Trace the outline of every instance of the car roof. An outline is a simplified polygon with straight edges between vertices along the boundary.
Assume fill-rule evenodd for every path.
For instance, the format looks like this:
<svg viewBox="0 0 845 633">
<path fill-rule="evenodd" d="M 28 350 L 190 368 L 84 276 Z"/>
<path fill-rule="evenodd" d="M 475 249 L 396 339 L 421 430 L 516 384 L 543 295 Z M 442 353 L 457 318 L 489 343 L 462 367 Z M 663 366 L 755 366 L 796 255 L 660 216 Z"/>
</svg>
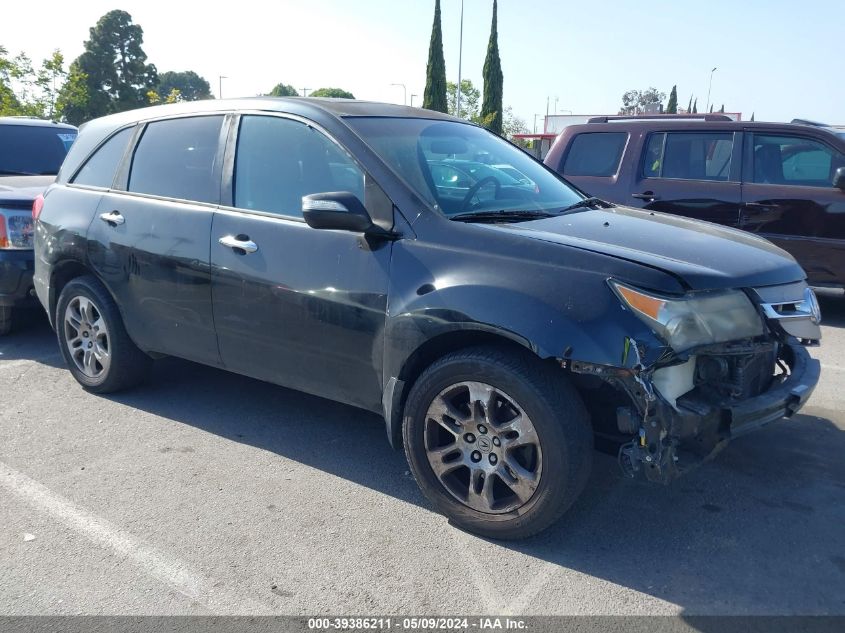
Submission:
<svg viewBox="0 0 845 633">
<path fill-rule="evenodd" d="M 33 127 L 51 127 L 72 130 L 76 130 L 77 128 L 69 124 L 61 123 L 54 121 L 40 119 L 32 117 L 18 116 L 10 116 L 8 117 L 0 117 L 0 125 L 13 125 Z"/>
</svg>

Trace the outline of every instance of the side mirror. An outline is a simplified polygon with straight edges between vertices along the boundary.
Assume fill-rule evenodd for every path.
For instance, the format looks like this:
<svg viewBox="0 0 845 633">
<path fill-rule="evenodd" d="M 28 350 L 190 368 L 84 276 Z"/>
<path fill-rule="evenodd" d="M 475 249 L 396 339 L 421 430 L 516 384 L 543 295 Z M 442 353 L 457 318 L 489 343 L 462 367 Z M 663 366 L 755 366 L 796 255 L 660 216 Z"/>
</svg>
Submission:
<svg viewBox="0 0 845 633">
<path fill-rule="evenodd" d="M 316 229 L 330 229 L 364 233 L 370 231 L 375 226 L 369 214 L 361 201 L 353 194 L 349 192 L 328 192 L 303 196 L 302 201 L 302 211 L 304 219 L 309 226 Z"/>
<path fill-rule="evenodd" d="M 834 174 L 833 182 L 833 186 L 842 190 L 845 190 L 845 167 L 839 167 Z"/>
</svg>

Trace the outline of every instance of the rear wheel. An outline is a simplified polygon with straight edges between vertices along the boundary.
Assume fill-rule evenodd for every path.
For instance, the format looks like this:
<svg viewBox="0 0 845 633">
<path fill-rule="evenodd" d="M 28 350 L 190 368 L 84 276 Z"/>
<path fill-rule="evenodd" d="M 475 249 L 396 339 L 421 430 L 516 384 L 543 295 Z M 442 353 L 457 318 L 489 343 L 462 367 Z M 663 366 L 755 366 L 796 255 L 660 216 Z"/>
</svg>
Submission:
<svg viewBox="0 0 845 633">
<path fill-rule="evenodd" d="M 431 503 L 457 525 L 475 533 L 494 538 L 524 538 L 551 526 L 571 505 L 582 490 L 589 475 L 592 453 L 592 434 L 584 404 L 559 369 L 546 366 L 532 355 L 491 348 L 474 348 L 450 354 L 434 364 L 415 382 L 407 401 L 403 429 L 406 454 L 418 484 Z"/>
<path fill-rule="evenodd" d="M 114 392 L 137 384 L 146 376 L 152 360 L 135 346 L 125 330 L 117 305 L 99 281 L 89 275 L 72 280 L 63 289 L 58 301 L 55 323 L 61 351 L 75 379 L 88 390 L 99 393 Z"/>
<path fill-rule="evenodd" d="M 0 306 L 0 335 L 5 335 L 9 333 L 12 328 L 12 310 L 11 306 Z"/>
</svg>

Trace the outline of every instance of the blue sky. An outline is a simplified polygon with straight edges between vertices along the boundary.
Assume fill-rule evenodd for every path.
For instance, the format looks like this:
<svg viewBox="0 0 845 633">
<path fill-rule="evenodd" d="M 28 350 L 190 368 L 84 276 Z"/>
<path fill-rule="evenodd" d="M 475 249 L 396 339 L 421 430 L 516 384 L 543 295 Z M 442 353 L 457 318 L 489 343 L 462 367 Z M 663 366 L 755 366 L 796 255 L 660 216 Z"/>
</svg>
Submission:
<svg viewBox="0 0 845 633">
<path fill-rule="evenodd" d="M 700 111 L 704 109 L 710 71 L 715 65 L 711 101 L 760 120 L 785 120 L 800 117 L 845 124 L 845 82 L 842 78 L 845 3 L 840 0 L 809 0 L 799 3 L 782 0 L 632 1 L 500 0 L 499 5 L 499 40 L 504 76 L 504 100 L 532 128 L 535 114 L 545 114 L 547 96 L 552 110 L 586 114 L 616 112 L 624 90 L 654 86 L 667 93 L 677 83 L 680 104 L 685 107 L 691 94 L 697 96 Z M 222 11 L 216 3 L 163 2 L 159 0 L 88 0 L 81 2 L 46 0 L 36 4 L 19 2 L 4 6 L 0 42 L 14 54 L 23 50 L 38 61 L 58 46 L 71 59 L 80 53 L 89 28 L 100 15 L 115 7 L 127 10 L 144 29 L 146 53 L 160 71 L 192 69 L 207 77 L 216 93 L 219 75 L 224 75 L 223 96 L 247 96 L 266 91 L 279 81 L 301 87 L 339 86 L 353 92 L 357 97 L 402 103 L 403 91 L 390 83 L 405 83 L 417 106 L 421 103 L 434 0 L 308 0 L 238 1 Z M 463 75 L 479 85 L 492 13 L 492 0 L 465 0 Z M 457 78 L 460 0 L 442 0 L 444 45 L 448 78 Z"/>
</svg>

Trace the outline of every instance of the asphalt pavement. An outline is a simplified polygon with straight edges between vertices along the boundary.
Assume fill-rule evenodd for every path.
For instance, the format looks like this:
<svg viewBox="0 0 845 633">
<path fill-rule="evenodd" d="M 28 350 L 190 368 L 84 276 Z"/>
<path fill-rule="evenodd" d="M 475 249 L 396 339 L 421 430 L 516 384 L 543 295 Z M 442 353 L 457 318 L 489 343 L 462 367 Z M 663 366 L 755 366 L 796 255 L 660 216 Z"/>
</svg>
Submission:
<svg viewBox="0 0 845 633">
<path fill-rule="evenodd" d="M 412 480 L 402 454 L 389 449 L 379 417 L 293 391 L 175 359 L 158 360 L 150 383 L 121 395 L 99 396 L 84 392 L 64 368 L 53 333 L 39 314 L 0 343 L 0 615 L 49 614 L 538 614 L 845 614 L 845 297 L 832 291 L 821 298 L 825 320 L 823 345 L 812 353 L 823 362 L 822 382 L 801 414 L 734 441 L 717 459 L 666 487 L 622 478 L 613 457 L 597 454 L 588 490 L 559 524 L 540 536 L 518 543 L 493 542 L 462 532 L 431 511 Z"/>
</svg>

